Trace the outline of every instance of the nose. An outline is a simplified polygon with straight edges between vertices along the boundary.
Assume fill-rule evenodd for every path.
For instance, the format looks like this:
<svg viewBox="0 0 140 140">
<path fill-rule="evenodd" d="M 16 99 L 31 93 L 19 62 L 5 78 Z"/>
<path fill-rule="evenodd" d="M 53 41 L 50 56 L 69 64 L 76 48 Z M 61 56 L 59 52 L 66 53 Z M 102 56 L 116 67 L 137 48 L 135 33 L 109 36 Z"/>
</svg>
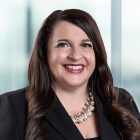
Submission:
<svg viewBox="0 0 140 140">
<path fill-rule="evenodd" d="M 72 48 L 70 54 L 69 53 L 68 58 L 74 61 L 77 61 L 83 57 L 82 54 L 81 50 L 79 49 L 81 48 Z"/>
</svg>

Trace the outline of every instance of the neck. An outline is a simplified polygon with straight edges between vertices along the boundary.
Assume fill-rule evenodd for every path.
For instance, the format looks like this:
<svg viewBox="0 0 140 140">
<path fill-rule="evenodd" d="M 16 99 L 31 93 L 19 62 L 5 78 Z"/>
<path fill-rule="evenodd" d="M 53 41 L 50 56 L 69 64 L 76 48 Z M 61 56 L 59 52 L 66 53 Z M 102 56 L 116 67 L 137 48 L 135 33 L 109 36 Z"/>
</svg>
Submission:
<svg viewBox="0 0 140 140">
<path fill-rule="evenodd" d="M 79 99 L 84 98 L 84 99 L 89 96 L 88 95 L 89 90 L 88 92 L 88 86 L 86 85 L 81 86 L 77 87 L 63 87 L 56 85 L 58 84 L 53 84 L 53 87 L 55 92 L 58 97 L 58 98 L 62 99 L 61 98 L 73 99 L 76 98 L 74 99 Z"/>
<path fill-rule="evenodd" d="M 87 97 L 89 97 L 89 91 L 87 86 L 88 85 L 79 87 L 71 88 L 61 88 L 61 87 L 57 85 L 52 85 L 54 86 L 54 90 L 60 101 L 63 105 L 65 109 L 66 109 L 68 113 L 73 114 L 77 113 L 77 112 L 81 111 L 82 108 L 87 101 Z"/>
</svg>

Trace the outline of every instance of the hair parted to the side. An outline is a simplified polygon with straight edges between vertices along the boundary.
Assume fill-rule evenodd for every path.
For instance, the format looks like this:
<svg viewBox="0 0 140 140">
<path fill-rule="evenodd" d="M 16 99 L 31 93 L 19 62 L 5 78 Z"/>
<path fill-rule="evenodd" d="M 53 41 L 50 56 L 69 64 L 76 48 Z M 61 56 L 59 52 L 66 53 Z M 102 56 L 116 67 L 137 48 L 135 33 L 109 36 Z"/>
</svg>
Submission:
<svg viewBox="0 0 140 140">
<path fill-rule="evenodd" d="M 76 9 L 68 9 L 63 11 L 59 10 L 55 11 L 47 17 L 39 31 L 35 44 L 32 55 L 30 60 L 28 72 L 29 82 L 29 86 L 26 95 L 28 106 L 28 122 L 26 130 L 26 134 L 25 139 L 28 140 L 46 140 L 46 127 L 44 121 L 46 116 L 53 105 L 54 101 L 54 95 L 50 94 L 49 89 L 51 85 L 53 79 L 48 64 L 47 56 L 47 52 L 48 42 L 52 35 L 56 24 L 61 21 L 66 21 L 71 23 L 82 29 L 88 36 L 92 42 L 94 47 L 93 48 L 95 53 L 96 61 L 96 68 L 91 76 L 89 81 L 89 85 L 94 93 L 95 100 L 102 106 L 105 113 L 107 117 L 113 124 L 116 128 L 121 137 L 125 140 L 138 140 L 140 137 L 139 130 L 139 124 L 137 120 L 123 107 L 117 103 L 118 95 L 118 90 L 113 86 L 113 82 L 112 75 L 108 66 L 107 62 L 107 58 L 105 49 L 104 44 L 97 25 L 94 19 L 89 14 L 84 11 Z M 129 102 L 129 97 L 128 100 Z"/>
</svg>

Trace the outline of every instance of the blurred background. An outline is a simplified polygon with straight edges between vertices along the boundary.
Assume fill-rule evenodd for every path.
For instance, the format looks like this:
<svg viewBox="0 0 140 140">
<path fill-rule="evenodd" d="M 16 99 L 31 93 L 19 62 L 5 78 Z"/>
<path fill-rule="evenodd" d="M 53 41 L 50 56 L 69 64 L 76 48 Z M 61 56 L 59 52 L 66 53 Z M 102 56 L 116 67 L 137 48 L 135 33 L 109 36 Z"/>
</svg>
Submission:
<svg viewBox="0 0 140 140">
<path fill-rule="evenodd" d="M 44 20 L 49 14 L 55 10 L 59 9 L 76 8 L 84 10 L 90 13 L 96 21 L 98 25 L 102 35 L 108 56 L 108 62 L 110 67 L 113 74 L 114 80 L 115 85 L 124 88 L 130 92 L 133 96 L 140 110 L 140 1 L 138 0 L 78 0 L 72 0 L 68 1 L 64 0 L 40 0 L 42 1 L 34 0 L 0 0 L 0 94 L 9 91 L 24 87 L 28 84 L 27 75 L 28 65 L 30 58 L 31 54 L 38 31 Z"/>
</svg>

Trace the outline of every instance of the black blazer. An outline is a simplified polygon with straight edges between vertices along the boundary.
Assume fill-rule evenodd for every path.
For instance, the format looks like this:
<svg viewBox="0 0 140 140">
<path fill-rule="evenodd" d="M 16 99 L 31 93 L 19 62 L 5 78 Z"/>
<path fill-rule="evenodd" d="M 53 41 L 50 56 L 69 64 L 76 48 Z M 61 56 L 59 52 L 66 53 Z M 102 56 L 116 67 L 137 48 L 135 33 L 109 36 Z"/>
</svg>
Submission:
<svg viewBox="0 0 140 140">
<path fill-rule="evenodd" d="M 1 95 L 0 96 L 0 140 L 24 140 L 27 121 L 27 108 L 25 98 L 25 94 L 26 88 L 18 90 Z M 71 119 L 66 111 L 63 106 L 57 98 L 54 107 L 46 119 L 47 130 L 46 131 L 48 139 L 49 140 L 84 140 L 83 136 L 81 134 Z M 105 116 L 100 106 L 96 104 L 96 109 L 98 118 L 100 135 L 100 139 L 103 140 L 121 140 L 113 125 L 111 123 Z M 131 105 L 128 106 L 128 108 L 139 120 L 140 122 L 140 115 L 138 110 L 134 101 L 133 101 Z M 124 89 L 120 89 L 120 100 L 123 101 L 127 93 Z"/>
</svg>

